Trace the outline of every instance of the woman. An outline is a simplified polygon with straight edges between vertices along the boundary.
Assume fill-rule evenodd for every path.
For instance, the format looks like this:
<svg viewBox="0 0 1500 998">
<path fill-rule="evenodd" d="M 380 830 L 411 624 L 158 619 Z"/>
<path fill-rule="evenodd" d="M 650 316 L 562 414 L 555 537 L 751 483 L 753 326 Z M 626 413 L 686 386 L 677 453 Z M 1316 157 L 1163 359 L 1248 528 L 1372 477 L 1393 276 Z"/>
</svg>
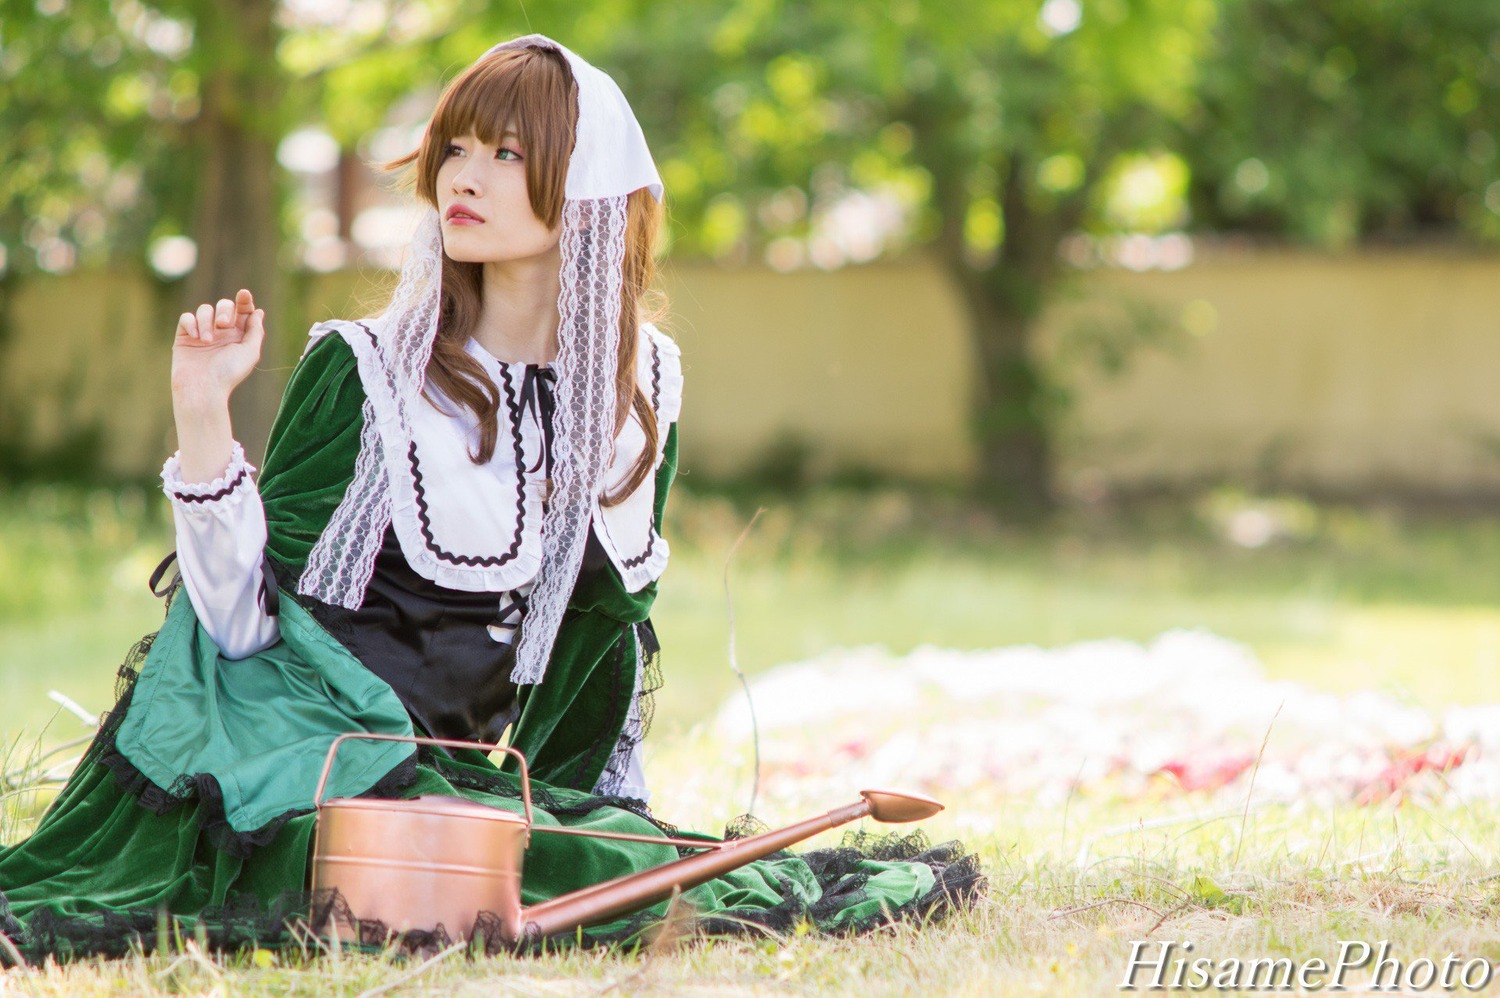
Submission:
<svg viewBox="0 0 1500 998">
<path fill-rule="evenodd" d="M 645 797 L 637 751 L 640 722 L 628 709 L 637 685 L 637 650 L 655 648 L 646 617 L 669 552 L 652 519 L 674 472 L 682 377 L 676 345 L 637 315 L 651 283 L 660 183 L 639 129 L 612 80 L 583 64 L 601 97 L 580 109 L 598 113 L 584 137 L 636 155 L 595 165 L 589 174 L 569 170 L 576 123 L 565 58 L 526 47 L 502 49 L 478 63 L 442 97 L 422 147 L 397 165 L 414 165 L 416 192 L 428 209 L 383 322 L 321 324 L 287 392 L 258 492 L 229 430 L 228 393 L 254 366 L 263 329 L 250 292 L 180 317 L 172 378 L 181 452 L 163 471 L 177 523 L 183 579 L 200 618 L 227 658 L 242 658 L 276 643 L 276 618 L 257 607 L 263 549 L 323 624 L 396 690 L 409 712 L 430 735 L 493 741 L 516 719 L 515 743 L 544 779 L 562 786 Z M 582 562 L 581 583 L 599 593 L 593 628 L 558 624 Z M 572 286 L 607 285 L 595 302 L 571 292 L 559 316 L 563 267 Z M 553 639 L 565 645 L 551 660 L 560 670 L 541 683 Z M 618 261 L 594 252 L 594 239 L 615 242 Z M 381 468 L 383 481 L 354 474 L 360 464 Z"/>
<path fill-rule="evenodd" d="M 657 648 L 647 615 L 668 553 L 659 525 L 675 465 L 681 374 L 676 345 L 641 317 L 662 187 L 636 120 L 612 79 L 555 42 L 535 34 L 493 47 L 444 91 L 420 148 L 407 159 L 424 212 L 389 307 L 376 319 L 318 324 L 286 391 L 258 482 L 233 437 L 227 399 L 258 359 L 265 318 L 248 291 L 180 317 L 173 354 L 173 396 L 180 448 L 162 471 L 177 526 L 181 579 L 163 626 L 126 661 L 120 700 L 88 753 L 31 838 L 0 853 L 0 886 L 10 906 L 3 928 L 24 954 L 107 952 L 154 943 L 166 917 L 225 946 L 279 939 L 288 914 L 305 911 L 313 788 L 331 739 L 345 730 L 489 740 L 505 732 L 530 762 L 542 822 L 657 836 L 672 831 L 649 816 L 639 749 L 644 666 Z M 951 846 L 926 851 L 910 840 L 889 848 L 883 861 L 849 849 L 759 861 L 687 893 L 709 930 L 786 926 L 804 915 L 826 929 L 856 930 L 968 898 L 980 882 L 974 862 Z M 341 750 L 327 796 L 453 794 L 517 811 L 517 779 L 477 751 L 418 751 L 401 742 L 351 741 Z M 526 903 L 674 858 L 670 845 L 536 836 L 526 854 Z M 619 939 L 660 909 L 589 931 L 591 941 Z"/>
</svg>

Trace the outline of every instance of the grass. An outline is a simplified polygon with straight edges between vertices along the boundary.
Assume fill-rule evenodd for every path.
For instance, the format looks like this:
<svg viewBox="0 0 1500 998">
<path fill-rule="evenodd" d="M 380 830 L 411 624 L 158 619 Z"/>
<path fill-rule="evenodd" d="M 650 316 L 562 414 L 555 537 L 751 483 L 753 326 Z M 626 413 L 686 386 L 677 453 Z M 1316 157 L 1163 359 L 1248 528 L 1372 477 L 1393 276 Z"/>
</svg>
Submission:
<svg viewBox="0 0 1500 998">
<path fill-rule="evenodd" d="M 1144 507 L 1114 514 L 1077 512 L 1037 530 L 1004 525 L 954 499 L 893 490 L 873 493 L 819 491 L 797 500 L 772 497 L 732 568 L 740 663 L 749 673 L 842 646 L 876 643 L 901 654 L 925 643 L 967 649 L 1031 642 L 1047 646 L 1109 635 L 1144 640 L 1172 627 L 1206 627 L 1252 646 L 1274 677 L 1297 678 L 1328 689 L 1370 687 L 1405 693 L 1426 706 L 1500 700 L 1500 519 L 1419 517 L 1218 494 L 1195 506 Z M 160 622 L 160 606 L 146 591 L 146 577 L 172 544 L 166 504 L 153 494 L 36 488 L 0 494 L 0 719 L 0 732 L 42 724 L 53 711 L 46 690 L 57 687 L 95 711 L 109 705 L 117 663 L 130 643 Z M 688 728 L 732 691 L 723 585 L 725 552 L 756 509 L 755 503 L 678 490 L 669 513 L 673 559 L 653 616 L 663 643 L 667 684 L 659 696 L 660 733 Z M 1261 548 L 1240 548 L 1224 538 L 1223 520 L 1262 509 L 1281 510 L 1282 532 Z"/>
<path fill-rule="evenodd" d="M 957 801 L 925 826 L 933 839 L 960 838 L 980 852 L 992 879 L 990 901 L 969 915 L 925 932 L 904 927 L 856 941 L 798 936 L 780 942 L 699 942 L 629 955 L 574 954 L 535 960 L 469 960 L 457 952 L 424 967 L 383 958 L 176 954 L 12 973 L 0 983 L 28 994 L 358 994 L 385 987 L 398 994 L 1115 994 L 1134 940 L 1192 940 L 1194 956 L 1335 958 L 1341 940 L 1390 940 L 1392 955 L 1409 960 L 1453 953 L 1498 960 L 1495 822 L 1487 806 L 1396 804 L 1325 809 L 1257 802 L 1252 795 L 1240 808 L 1211 811 L 1195 796 L 1124 799 L 1076 795 L 1060 808 L 979 796 Z M 750 673 L 838 646 L 877 643 L 900 653 L 925 643 L 968 649 L 1026 642 L 1049 645 L 1111 635 L 1147 640 L 1169 627 L 1205 627 L 1250 645 L 1273 674 L 1329 689 L 1382 688 L 1429 707 L 1500 700 L 1500 520 L 1410 515 L 1217 492 L 1196 503 L 1070 513 L 1041 528 L 1006 526 L 952 498 L 896 491 L 828 492 L 773 498 L 732 567 L 739 663 Z M 57 710 L 46 691 L 59 688 L 94 711 L 109 706 L 115 666 L 131 643 L 161 619 L 143 580 L 171 543 L 164 503 L 147 494 L 31 489 L 0 494 L 0 735 L 18 759 Z M 669 513 L 673 559 L 655 614 L 666 670 L 651 747 L 657 813 L 686 826 L 712 829 L 745 806 L 746 762 L 718 752 L 703 722 L 737 686 L 727 667 L 723 555 L 755 509 L 755 502 L 680 490 Z M 50 746 L 75 736 L 82 727 L 62 713 L 40 740 Z M 773 823 L 805 816 L 763 814 Z"/>
<path fill-rule="evenodd" d="M 1075 833 L 1065 842 L 1057 836 L 1057 815 L 1033 815 L 1019 802 L 1003 814 L 1006 831 L 984 850 L 993 885 L 989 903 L 964 917 L 927 930 L 905 926 L 854 941 L 795 935 L 784 942 L 716 941 L 626 955 L 581 953 L 526 960 L 474 960 L 455 952 L 427 967 L 385 957 L 213 956 L 185 953 L 31 970 L 10 979 L 31 995 L 131 994 L 357 995 L 398 982 L 403 995 L 793 994 L 883 995 L 1116 994 L 1134 940 L 1191 942 L 1194 955 L 1335 960 L 1342 940 L 1390 940 L 1392 955 L 1406 961 L 1450 954 L 1500 961 L 1500 943 L 1491 927 L 1498 905 L 1489 877 L 1492 854 L 1470 857 L 1461 842 L 1478 843 L 1485 837 L 1487 817 L 1371 809 L 1308 814 L 1280 807 L 1252 813 L 1241 836 L 1238 818 L 1203 821 L 1186 812 L 1178 823 L 1141 830 L 1111 830 L 1130 809 L 1084 803 L 1073 814 Z M 1085 841 L 1093 846 L 1088 863 L 1079 866 L 1076 851 Z M 1346 984 L 1368 981 L 1368 970 L 1349 973 Z M 1223 896 L 1201 887 L 1200 877 L 1212 878 Z"/>
</svg>

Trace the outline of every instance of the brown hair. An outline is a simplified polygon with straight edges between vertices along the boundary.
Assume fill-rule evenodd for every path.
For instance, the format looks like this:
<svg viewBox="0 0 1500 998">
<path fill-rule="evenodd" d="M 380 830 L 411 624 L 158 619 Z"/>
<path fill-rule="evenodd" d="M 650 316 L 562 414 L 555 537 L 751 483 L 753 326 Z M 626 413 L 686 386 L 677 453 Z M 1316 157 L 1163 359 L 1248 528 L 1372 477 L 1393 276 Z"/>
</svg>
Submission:
<svg viewBox="0 0 1500 998">
<path fill-rule="evenodd" d="M 551 49 L 529 47 L 503 50 L 480 59 L 449 84 L 441 95 L 419 149 L 382 167 L 388 171 L 414 167 L 414 176 L 408 176 L 419 198 L 436 208 L 436 178 L 450 140 L 471 133 L 487 144 L 498 144 L 507 127 L 515 130 L 526 152 L 525 175 L 532 211 L 550 230 L 560 225 L 567 170 L 576 135 L 577 87 L 563 54 Z M 643 453 L 620 488 L 600 501 L 612 506 L 632 494 L 654 467 L 659 432 L 652 407 L 635 377 L 641 324 L 663 313 L 662 296 L 651 287 L 656 275 L 655 251 L 662 210 L 649 189 L 641 188 L 628 196 L 616 402 L 616 436 L 634 409 L 647 438 Z M 486 463 L 494 455 L 498 434 L 499 390 L 465 347 L 479 319 L 483 300 L 482 263 L 454 261 L 443 254 L 439 326 L 425 375 L 444 395 L 476 414 L 480 430 L 479 452 L 469 455 L 476 464 Z"/>
</svg>

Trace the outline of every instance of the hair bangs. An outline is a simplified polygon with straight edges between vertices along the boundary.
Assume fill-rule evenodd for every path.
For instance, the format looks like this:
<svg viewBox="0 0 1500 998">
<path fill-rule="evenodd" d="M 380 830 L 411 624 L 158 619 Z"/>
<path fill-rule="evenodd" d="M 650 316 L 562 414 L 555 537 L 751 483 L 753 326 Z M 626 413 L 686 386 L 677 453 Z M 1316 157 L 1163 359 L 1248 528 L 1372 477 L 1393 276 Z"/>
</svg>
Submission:
<svg viewBox="0 0 1500 998">
<path fill-rule="evenodd" d="M 507 130 L 516 133 L 526 165 L 526 176 L 533 212 L 550 227 L 560 223 L 568 162 L 574 145 L 577 118 L 576 88 L 564 57 L 553 50 L 530 48 L 503 50 L 477 62 L 448 86 L 438 103 L 418 154 L 419 194 L 436 205 L 436 177 L 451 139 L 471 134 L 488 145 L 498 145 Z"/>
<path fill-rule="evenodd" d="M 496 144 L 512 120 L 522 77 L 518 60 L 488 60 L 476 66 L 473 71 L 457 81 L 436 110 L 429 128 L 433 140 L 450 141 L 454 138 L 472 134 L 487 144 Z"/>
</svg>

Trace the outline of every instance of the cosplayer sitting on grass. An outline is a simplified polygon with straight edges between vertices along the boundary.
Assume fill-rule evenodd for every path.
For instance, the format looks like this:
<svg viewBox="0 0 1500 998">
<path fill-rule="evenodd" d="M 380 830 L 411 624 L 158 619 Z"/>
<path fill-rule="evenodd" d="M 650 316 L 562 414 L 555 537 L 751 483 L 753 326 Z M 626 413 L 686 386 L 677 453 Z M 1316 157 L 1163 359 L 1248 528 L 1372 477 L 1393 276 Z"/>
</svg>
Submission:
<svg viewBox="0 0 1500 998">
<path fill-rule="evenodd" d="M 120 698 L 77 770 L 29 839 L 0 851 L 5 933 L 23 955 L 114 953 L 155 945 L 160 930 L 202 934 L 221 947 L 284 940 L 287 920 L 326 900 L 307 895 L 315 783 L 333 737 L 351 731 L 509 742 L 529 759 L 540 822 L 664 836 L 672 830 L 651 816 L 640 744 L 657 643 L 648 614 L 669 555 L 661 518 L 676 466 L 682 375 L 677 345 L 645 317 L 663 189 L 638 123 L 613 80 L 557 43 L 534 34 L 495 46 L 452 82 L 441 97 L 419 149 L 404 160 L 423 211 L 389 307 L 375 318 L 318 323 L 286 389 L 258 477 L 232 435 L 228 398 L 258 362 L 266 318 L 248 290 L 181 316 L 173 348 L 172 391 L 180 447 L 161 474 L 175 517 L 180 572 L 162 628 L 135 648 L 121 672 Z M 804 917 L 823 929 L 849 931 L 944 909 L 974 894 L 979 870 L 955 845 L 928 849 L 907 838 L 872 856 L 848 848 L 760 860 L 685 893 L 705 932 L 785 927 Z M 518 777 L 482 753 L 361 739 L 341 748 L 327 797 L 456 795 L 517 812 Z M 677 857 L 673 846 L 537 835 L 525 855 L 524 899 L 528 904 Z M 664 912 L 663 906 L 585 932 L 587 941 L 621 940 Z"/>
</svg>

